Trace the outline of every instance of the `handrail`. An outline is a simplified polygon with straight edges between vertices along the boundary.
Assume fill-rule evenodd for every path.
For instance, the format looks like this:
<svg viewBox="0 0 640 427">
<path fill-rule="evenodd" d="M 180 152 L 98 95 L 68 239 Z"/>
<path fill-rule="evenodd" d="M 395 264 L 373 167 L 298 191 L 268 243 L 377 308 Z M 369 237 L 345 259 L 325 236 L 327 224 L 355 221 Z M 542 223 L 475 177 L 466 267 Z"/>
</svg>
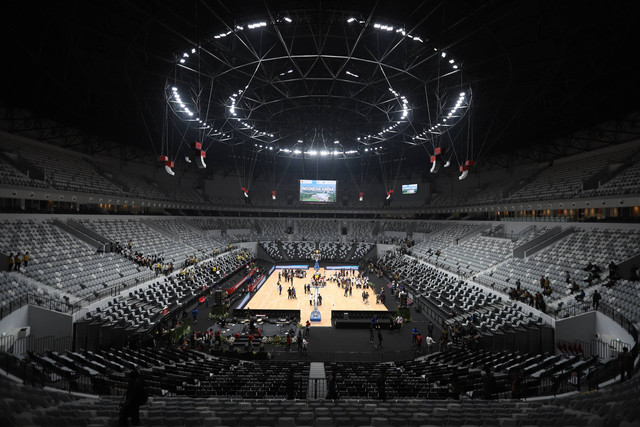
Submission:
<svg viewBox="0 0 640 427">
<path fill-rule="evenodd" d="M 64 313 L 72 314 L 81 307 L 78 302 L 70 303 L 53 299 L 40 295 L 31 293 L 27 293 L 15 298 L 4 305 L 0 307 L 0 320 L 17 310 L 25 305 L 33 305 Z"/>
<path fill-rule="evenodd" d="M 638 343 L 638 331 L 633 321 L 629 320 L 612 306 L 605 302 L 600 302 L 597 312 L 598 311 L 610 318 L 623 327 L 631 334 L 635 342 Z M 591 310 L 592 305 L 588 302 L 575 302 L 577 303 L 562 308 L 551 314 L 556 320 L 576 316 L 576 315 L 585 313 Z"/>
</svg>

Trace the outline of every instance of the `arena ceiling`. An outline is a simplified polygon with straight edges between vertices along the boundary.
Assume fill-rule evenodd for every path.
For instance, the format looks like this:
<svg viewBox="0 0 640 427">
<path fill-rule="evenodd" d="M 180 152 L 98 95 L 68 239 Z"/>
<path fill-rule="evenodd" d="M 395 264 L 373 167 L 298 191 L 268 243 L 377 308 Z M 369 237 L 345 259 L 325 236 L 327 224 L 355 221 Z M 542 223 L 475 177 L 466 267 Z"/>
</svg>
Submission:
<svg viewBox="0 0 640 427">
<path fill-rule="evenodd" d="M 5 106 L 25 108 L 35 113 L 144 150 L 153 160 L 164 154 L 177 163 L 193 153 L 191 143 L 201 141 L 210 166 L 229 166 L 229 160 L 261 155 L 322 161 L 326 158 L 353 158 L 406 159 L 406 164 L 428 169 L 429 159 L 437 147 L 445 147 L 446 159 L 458 167 L 468 160 L 481 161 L 492 154 L 525 148 L 637 110 L 639 67 L 634 59 L 638 2 L 590 3 L 523 1 L 325 1 L 188 1 L 53 2 L 35 5 L 23 2 L 4 17 L 6 76 L 2 97 Z"/>
</svg>

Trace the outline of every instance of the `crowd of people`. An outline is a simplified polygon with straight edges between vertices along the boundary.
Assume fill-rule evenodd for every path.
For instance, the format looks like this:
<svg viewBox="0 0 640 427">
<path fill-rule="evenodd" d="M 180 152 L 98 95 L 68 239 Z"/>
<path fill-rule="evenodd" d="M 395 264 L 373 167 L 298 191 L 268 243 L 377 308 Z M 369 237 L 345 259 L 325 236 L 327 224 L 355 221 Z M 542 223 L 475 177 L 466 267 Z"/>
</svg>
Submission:
<svg viewBox="0 0 640 427">
<path fill-rule="evenodd" d="M 544 296 L 549 296 L 551 293 L 551 288 L 549 282 L 549 278 L 542 276 L 540 282 L 542 291 L 538 291 L 534 294 L 527 289 L 523 291 L 520 279 L 516 280 L 515 287 L 510 288 L 509 292 L 508 292 L 510 299 L 523 302 L 543 312 L 546 312 L 546 303 Z"/>
<path fill-rule="evenodd" d="M 140 266 L 147 267 L 154 271 L 158 275 L 162 274 L 169 275 L 174 272 L 174 266 L 172 262 L 165 262 L 164 253 L 152 254 L 145 254 L 142 252 L 134 250 L 133 245 L 133 241 L 129 239 L 127 245 L 123 245 L 118 241 L 113 244 L 111 250 L 121 255 Z M 102 252 L 106 250 L 104 246 L 97 251 Z M 197 264 L 197 259 L 189 265 Z M 187 260 L 185 260 L 185 267 L 187 264 Z"/>
<path fill-rule="evenodd" d="M 8 255 L 7 260 L 7 271 L 25 271 L 28 265 L 30 258 L 29 251 L 26 251 L 23 255 L 20 251 L 15 254 L 12 252 Z"/>
</svg>

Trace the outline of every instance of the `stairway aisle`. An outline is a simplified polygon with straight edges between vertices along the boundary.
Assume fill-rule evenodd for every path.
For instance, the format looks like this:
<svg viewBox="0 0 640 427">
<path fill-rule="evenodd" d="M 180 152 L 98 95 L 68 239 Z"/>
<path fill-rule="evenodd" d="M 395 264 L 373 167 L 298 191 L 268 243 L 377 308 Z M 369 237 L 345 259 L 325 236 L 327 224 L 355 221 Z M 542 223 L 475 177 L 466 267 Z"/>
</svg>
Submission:
<svg viewBox="0 0 640 427">
<path fill-rule="evenodd" d="M 311 362 L 310 365 L 308 389 L 307 395 L 308 399 L 323 399 L 326 395 L 327 391 L 326 386 L 326 376 L 325 367 L 323 362 Z"/>
</svg>

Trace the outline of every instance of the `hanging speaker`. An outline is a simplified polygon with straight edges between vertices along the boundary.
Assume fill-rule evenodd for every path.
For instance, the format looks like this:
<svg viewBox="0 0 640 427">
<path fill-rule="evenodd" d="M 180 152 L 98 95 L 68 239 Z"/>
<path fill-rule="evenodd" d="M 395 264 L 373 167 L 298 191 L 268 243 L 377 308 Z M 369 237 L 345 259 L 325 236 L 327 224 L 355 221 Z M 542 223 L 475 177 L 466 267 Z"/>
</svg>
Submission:
<svg viewBox="0 0 640 427">
<path fill-rule="evenodd" d="M 174 166 L 174 162 L 172 161 L 166 161 L 165 164 L 165 170 L 169 175 L 174 176 L 175 174 L 175 173 L 172 168 Z"/>
<path fill-rule="evenodd" d="M 438 173 L 441 167 L 441 161 L 438 160 L 437 156 L 432 156 L 432 165 L 430 171 L 430 173 Z"/>
<path fill-rule="evenodd" d="M 206 164 L 204 160 L 206 157 L 206 153 L 205 151 L 198 150 L 195 154 L 195 162 L 198 168 L 202 169 L 206 168 Z"/>
</svg>

